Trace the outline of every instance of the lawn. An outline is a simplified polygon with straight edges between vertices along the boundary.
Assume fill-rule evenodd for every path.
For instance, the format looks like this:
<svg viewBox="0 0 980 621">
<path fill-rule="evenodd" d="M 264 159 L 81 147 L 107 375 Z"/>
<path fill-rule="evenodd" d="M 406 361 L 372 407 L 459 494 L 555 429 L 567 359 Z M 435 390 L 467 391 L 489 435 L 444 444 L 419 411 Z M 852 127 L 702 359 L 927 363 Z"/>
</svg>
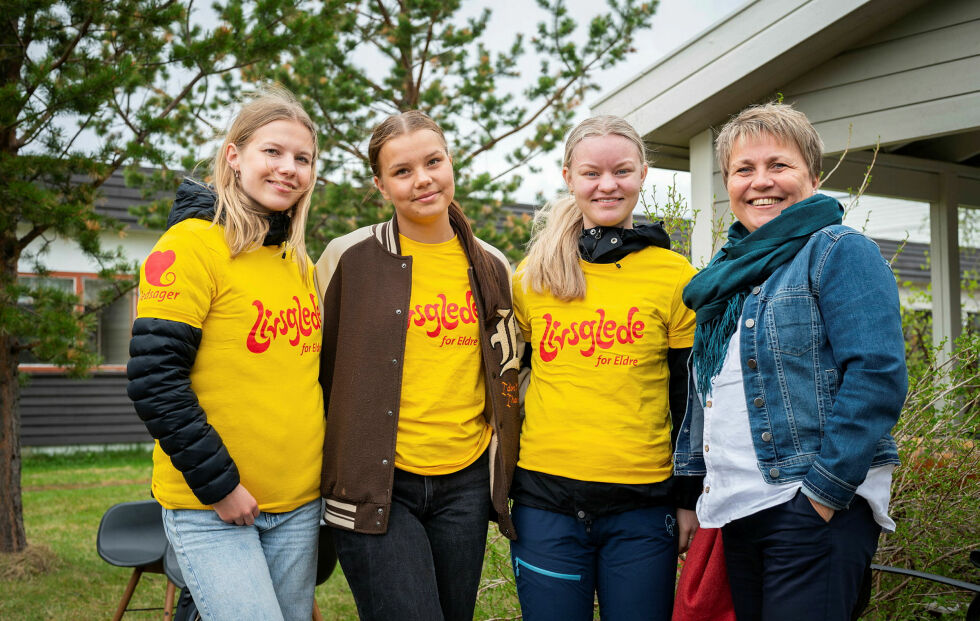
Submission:
<svg viewBox="0 0 980 621">
<path fill-rule="evenodd" d="M 143 449 L 55 456 L 33 455 L 24 458 L 22 479 L 25 525 L 33 559 L 41 558 L 49 566 L 43 571 L 26 576 L 23 565 L 18 568 L 0 567 L 0 576 L 19 575 L 0 578 L 0 619 L 7 621 L 36 621 L 44 619 L 103 619 L 111 616 L 130 576 L 130 570 L 109 565 L 96 554 L 96 535 L 102 514 L 115 503 L 149 498 L 151 465 L 149 453 Z M 490 544 L 476 619 L 510 619 L 518 616 L 505 543 L 491 526 Z M 356 610 L 348 587 L 339 567 L 329 580 L 316 589 L 317 602 L 325 619 L 356 619 Z M 131 603 L 131 608 L 160 608 L 163 604 L 166 582 L 161 574 L 144 574 Z M 159 619 L 163 613 L 157 611 L 127 612 L 124 619 Z"/>
</svg>

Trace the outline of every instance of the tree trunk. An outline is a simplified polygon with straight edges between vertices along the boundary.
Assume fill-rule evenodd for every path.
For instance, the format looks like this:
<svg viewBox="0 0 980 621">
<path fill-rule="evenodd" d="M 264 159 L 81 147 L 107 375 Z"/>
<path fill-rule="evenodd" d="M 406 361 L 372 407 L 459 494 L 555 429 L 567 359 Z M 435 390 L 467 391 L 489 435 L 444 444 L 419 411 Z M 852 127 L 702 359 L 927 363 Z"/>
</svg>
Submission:
<svg viewBox="0 0 980 621">
<path fill-rule="evenodd" d="M 19 390 L 17 357 L 11 348 L 12 336 L 0 333 L 0 553 L 15 553 L 24 550 L 27 544 L 24 526 L 21 487 L 20 422 L 18 402 Z"/>
</svg>

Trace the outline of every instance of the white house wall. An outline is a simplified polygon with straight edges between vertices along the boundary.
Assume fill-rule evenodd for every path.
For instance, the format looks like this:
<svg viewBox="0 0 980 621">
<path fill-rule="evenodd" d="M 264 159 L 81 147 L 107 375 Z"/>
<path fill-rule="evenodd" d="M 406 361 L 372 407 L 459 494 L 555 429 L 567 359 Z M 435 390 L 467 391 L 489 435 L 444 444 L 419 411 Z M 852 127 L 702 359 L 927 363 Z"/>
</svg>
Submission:
<svg viewBox="0 0 980 621">
<path fill-rule="evenodd" d="M 806 113 L 823 138 L 828 152 L 865 148 L 879 141 L 886 145 L 962 131 L 980 127 L 980 3 L 975 0 L 955 0 L 927 4 L 880 31 L 872 38 L 853 47 L 779 88 L 786 100 Z"/>
<path fill-rule="evenodd" d="M 49 271 L 64 272 L 96 273 L 100 269 L 97 263 L 83 253 L 76 243 L 56 237 L 48 247 L 48 251 L 43 255 L 42 263 Z M 143 230 L 128 230 L 123 238 L 116 234 L 104 234 L 101 241 L 103 249 L 112 249 L 121 246 L 129 260 L 141 262 L 149 253 L 160 235 L 160 232 Z M 30 254 L 41 247 L 42 243 L 37 239 L 26 249 Z M 22 261 L 19 267 L 20 272 L 32 272 L 32 267 L 28 262 Z M 22 235 L 27 229 L 17 231 Z"/>
</svg>

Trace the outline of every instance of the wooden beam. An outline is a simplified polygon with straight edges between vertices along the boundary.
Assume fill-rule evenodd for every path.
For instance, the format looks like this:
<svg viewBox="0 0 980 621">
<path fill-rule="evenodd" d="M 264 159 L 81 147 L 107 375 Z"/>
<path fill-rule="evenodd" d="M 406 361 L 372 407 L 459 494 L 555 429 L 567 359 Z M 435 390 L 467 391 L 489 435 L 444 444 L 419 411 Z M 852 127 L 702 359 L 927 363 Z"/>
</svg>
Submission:
<svg viewBox="0 0 980 621">
<path fill-rule="evenodd" d="M 692 262 L 695 267 L 705 266 L 721 245 L 715 232 L 715 224 L 725 213 L 723 203 L 720 209 L 715 200 L 714 175 L 715 167 L 714 132 L 710 129 L 706 129 L 693 137 L 690 142 L 691 198 L 691 206 L 695 213 L 695 219 L 691 237 L 691 246 Z"/>
<path fill-rule="evenodd" d="M 940 179 L 940 200 L 930 204 L 931 245 L 931 269 L 933 344 L 940 349 L 940 356 L 948 360 L 952 352 L 953 342 L 960 334 L 961 328 L 960 313 L 961 309 L 958 222 L 957 177 L 950 173 L 943 173 Z"/>
</svg>

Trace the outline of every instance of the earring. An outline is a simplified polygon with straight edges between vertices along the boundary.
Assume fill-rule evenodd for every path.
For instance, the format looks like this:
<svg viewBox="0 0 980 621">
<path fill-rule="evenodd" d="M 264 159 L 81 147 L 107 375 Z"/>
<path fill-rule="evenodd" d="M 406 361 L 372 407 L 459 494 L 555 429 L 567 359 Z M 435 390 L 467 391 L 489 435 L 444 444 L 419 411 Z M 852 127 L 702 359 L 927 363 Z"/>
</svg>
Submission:
<svg viewBox="0 0 980 621">
<path fill-rule="evenodd" d="M 236 179 L 240 179 L 241 175 L 240 170 L 236 169 L 234 171 L 234 176 Z"/>
</svg>

